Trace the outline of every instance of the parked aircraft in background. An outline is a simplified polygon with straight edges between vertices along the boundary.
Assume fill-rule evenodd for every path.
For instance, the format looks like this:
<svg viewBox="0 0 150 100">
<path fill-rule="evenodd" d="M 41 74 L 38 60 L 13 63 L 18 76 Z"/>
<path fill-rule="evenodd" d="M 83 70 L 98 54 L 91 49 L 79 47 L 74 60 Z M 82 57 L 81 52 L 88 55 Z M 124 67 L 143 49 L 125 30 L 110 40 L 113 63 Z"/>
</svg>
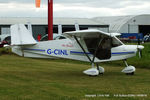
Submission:
<svg viewBox="0 0 150 100">
<path fill-rule="evenodd" d="M 67 37 L 63 35 L 62 34 L 62 25 L 60 24 L 58 24 L 58 33 L 53 33 L 53 40 L 57 40 L 66 39 Z M 47 41 L 48 39 L 48 34 L 47 34 L 43 36 L 40 41 Z M 78 31 L 79 29 L 79 24 L 77 23 L 75 23 L 75 31 Z"/>
<path fill-rule="evenodd" d="M 130 66 L 127 64 L 126 59 L 135 56 L 138 50 L 142 50 L 144 47 L 141 45 L 126 45 L 121 42 L 116 36 L 120 34 L 116 33 L 109 33 L 103 32 L 99 30 L 81 30 L 63 33 L 64 36 L 68 38 L 60 40 L 54 40 L 37 42 L 23 24 L 17 24 L 11 26 L 11 42 L 12 52 L 24 57 L 43 58 L 63 58 L 77 60 L 83 61 L 90 62 L 92 68 L 89 69 L 84 71 L 85 74 L 95 76 L 93 75 L 98 75 L 104 73 L 104 68 L 100 66 L 99 65 L 100 62 L 112 61 L 119 60 L 123 60 L 127 66 L 121 71 L 127 74 L 133 75 L 135 71 L 135 67 L 134 66 Z M 95 66 L 96 63 L 96 68 Z"/>
<path fill-rule="evenodd" d="M 60 23 L 58 26 L 58 33 L 53 33 L 53 40 L 57 40 L 66 39 L 66 37 L 62 35 L 62 25 Z M 44 35 L 40 40 L 41 41 L 47 41 L 48 39 L 48 34 Z"/>
</svg>

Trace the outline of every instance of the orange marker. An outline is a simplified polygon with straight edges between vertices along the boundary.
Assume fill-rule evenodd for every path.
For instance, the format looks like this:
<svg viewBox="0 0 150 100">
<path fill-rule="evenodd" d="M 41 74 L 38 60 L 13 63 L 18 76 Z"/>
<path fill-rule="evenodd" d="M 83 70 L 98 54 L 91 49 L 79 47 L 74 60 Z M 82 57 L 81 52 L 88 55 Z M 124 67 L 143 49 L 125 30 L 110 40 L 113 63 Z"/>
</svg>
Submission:
<svg viewBox="0 0 150 100">
<path fill-rule="evenodd" d="M 36 0 L 36 7 L 39 8 L 40 8 L 40 6 L 41 0 Z"/>
</svg>

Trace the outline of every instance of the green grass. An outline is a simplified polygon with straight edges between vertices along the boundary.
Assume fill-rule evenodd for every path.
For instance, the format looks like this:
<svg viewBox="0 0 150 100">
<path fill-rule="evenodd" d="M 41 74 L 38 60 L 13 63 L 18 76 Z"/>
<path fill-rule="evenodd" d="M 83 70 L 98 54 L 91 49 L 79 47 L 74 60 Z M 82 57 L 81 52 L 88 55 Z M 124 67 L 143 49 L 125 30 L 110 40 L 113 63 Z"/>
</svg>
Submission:
<svg viewBox="0 0 150 100">
<path fill-rule="evenodd" d="M 58 60 L 46 60 L 26 58 L 20 57 L 13 55 L 2 55 L 0 58 L 0 100 L 97 100 L 102 99 L 106 100 L 109 99 L 114 100 L 118 99 L 119 100 L 124 98 L 119 97 L 119 98 L 112 96 L 115 94 L 147 94 L 148 96 L 149 97 L 143 97 L 146 99 L 150 99 L 149 95 L 150 93 L 150 70 L 144 69 L 137 69 L 137 73 L 133 76 L 127 76 L 124 74 L 120 72 L 123 68 L 118 66 L 119 67 L 115 67 L 112 65 L 106 65 L 102 66 L 104 67 L 106 71 L 104 75 L 102 76 L 94 77 L 90 77 L 83 74 L 82 71 L 85 70 L 90 67 L 90 65 L 78 63 L 66 62 Z M 94 94 L 101 95 L 105 94 L 109 94 L 111 96 L 109 97 L 98 97 L 94 98 L 90 97 L 85 97 L 85 95 L 92 95 Z M 142 97 L 128 97 L 130 98 L 125 98 L 123 99 L 130 100 L 140 100 L 144 98 Z"/>
<path fill-rule="evenodd" d="M 143 51 L 143 58 L 139 59 L 135 57 L 128 60 L 129 64 L 136 66 L 137 70 L 134 76 L 128 76 L 120 72 L 126 66 L 121 62 L 116 62 L 102 63 L 102 65 L 106 71 L 103 76 L 91 77 L 85 75 L 81 72 L 91 67 L 88 63 L 77 61 L 68 60 L 62 59 L 55 60 L 45 59 L 37 59 L 25 58 L 21 57 L 11 54 L 4 54 L 0 56 L 0 100 L 101 100 L 99 99 L 106 100 L 149 100 L 150 98 L 150 61 L 149 62 L 150 56 L 149 51 L 150 49 L 149 44 L 144 44 L 145 48 Z M 148 97 L 114 97 L 115 94 L 122 94 L 126 95 L 131 94 L 137 95 L 138 94 L 146 94 Z M 103 95 L 105 94 L 109 94 L 109 97 L 84 97 L 90 95 Z"/>
</svg>

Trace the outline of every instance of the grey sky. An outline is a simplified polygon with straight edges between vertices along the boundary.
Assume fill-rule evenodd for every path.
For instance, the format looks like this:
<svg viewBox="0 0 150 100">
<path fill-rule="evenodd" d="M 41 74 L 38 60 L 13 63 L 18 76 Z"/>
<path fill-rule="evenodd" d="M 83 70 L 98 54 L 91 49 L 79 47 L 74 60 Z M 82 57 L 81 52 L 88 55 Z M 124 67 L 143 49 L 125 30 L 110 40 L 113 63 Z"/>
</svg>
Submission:
<svg viewBox="0 0 150 100">
<path fill-rule="evenodd" d="M 54 2 L 54 17 L 77 17 L 82 18 L 86 17 L 87 18 L 101 16 L 116 16 L 125 15 L 150 14 L 150 0 L 53 0 Z M 47 15 L 47 0 L 41 0 L 42 3 L 41 8 L 36 8 L 35 5 L 35 0 L 0 0 L 0 16 L 3 17 L 46 17 Z"/>
</svg>

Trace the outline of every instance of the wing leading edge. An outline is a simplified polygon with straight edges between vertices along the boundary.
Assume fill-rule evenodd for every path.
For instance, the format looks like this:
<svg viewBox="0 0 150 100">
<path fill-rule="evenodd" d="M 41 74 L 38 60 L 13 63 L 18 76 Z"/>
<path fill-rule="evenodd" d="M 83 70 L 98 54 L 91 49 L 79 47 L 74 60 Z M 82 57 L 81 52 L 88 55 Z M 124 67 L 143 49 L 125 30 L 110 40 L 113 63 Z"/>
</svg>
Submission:
<svg viewBox="0 0 150 100">
<path fill-rule="evenodd" d="M 111 35 L 112 34 L 108 33 L 98 30 L 82 30 L 78 31 L 74 31 L 62 33 L 67 36 L 72 36 L 70 37 L 74 36 L 82 38 L 96 38 L 100 36 L 100 35 L 109 36 L 111 37 Z"/>
</svg>

